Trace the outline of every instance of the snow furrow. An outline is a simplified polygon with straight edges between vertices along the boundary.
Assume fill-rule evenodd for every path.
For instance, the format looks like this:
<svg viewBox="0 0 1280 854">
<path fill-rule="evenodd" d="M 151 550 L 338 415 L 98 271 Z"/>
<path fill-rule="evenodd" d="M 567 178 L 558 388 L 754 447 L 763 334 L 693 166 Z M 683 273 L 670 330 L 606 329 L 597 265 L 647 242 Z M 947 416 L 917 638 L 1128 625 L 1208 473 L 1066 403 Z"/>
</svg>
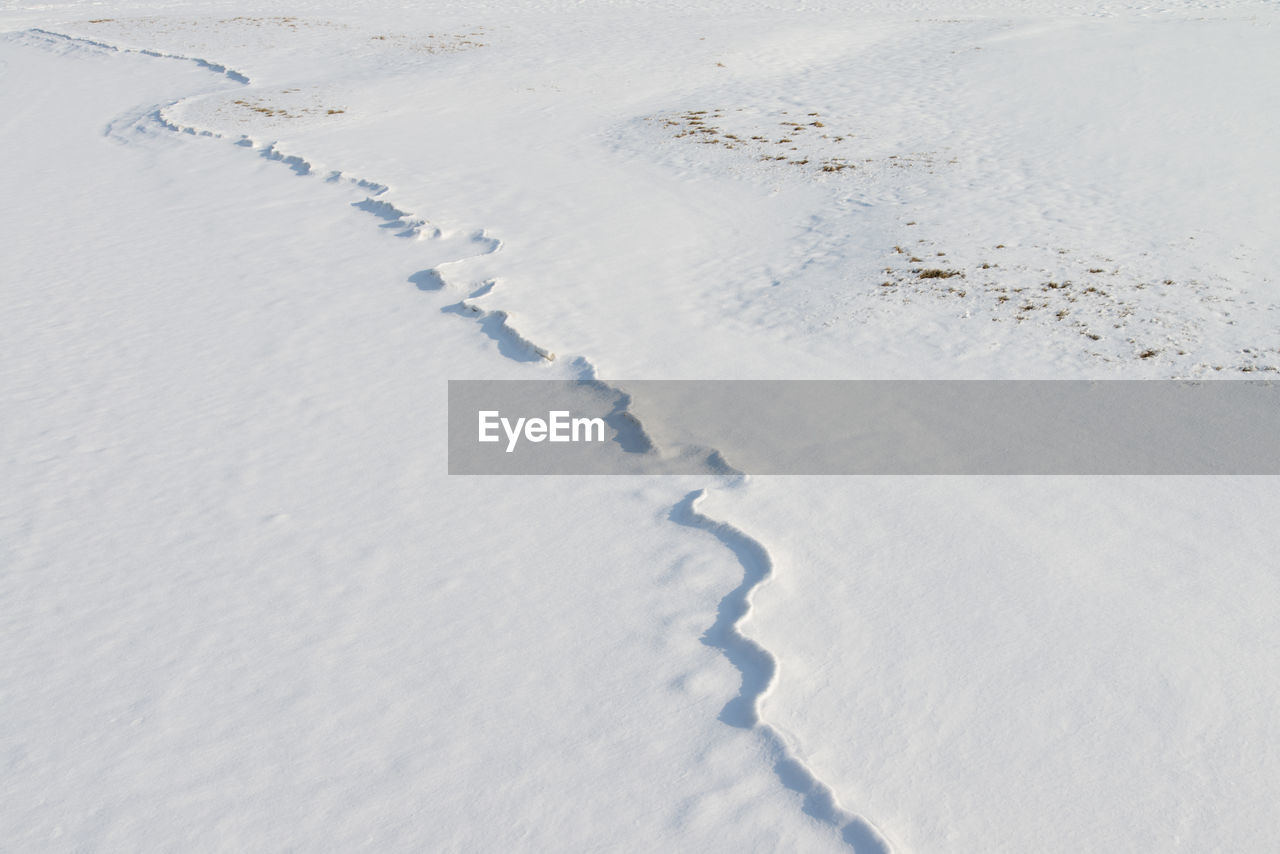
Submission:
<svg viewBox="0 0 1280 854">
<path fill-rule="evenodd" d="M 324 177 L 327 183 L 347 183 L 371 192 L 364 200 L 353 203 L 354 207 L 384 222 L 380 226 L 403 238 L 439 238 L 442 232 L 425 219 L 399 207 L 381 196 L 390 190 L 386 184 L 347 174 L 340 170 L 329 170 Z M 510 313 L 501 309 L 486 309 L 464 300 L 442 311 L 475 319 L 485 334 L 496 342 L 502 355 L 517 361 L 554 361 L 555 353 L 525 337 L 512 325 Z M 166 104 L 132 110 L 109 123 L 104 133 L 117 141 L 128 142 L 124 130 L 146 133 L 149 125 L 157 125 L 171 132 L 224 139 L 223 133 L 176 122 L 166 112 L 183 103 L 182 99 Z M 106 43 L 40 29 L 27 31 L 43 38 L 119 53 L 134 53 L 153 57 L 188 61 L 243 84 L 250 83 L 248 76 L 207 60 L 141 49 L 122 48 Z M 282 151 L 276 142 L 262 142 L 242 134 L 234 144 L 257 151 L 261 157 L 285 165 L 302 178 L 320 173 L 320 167 L 301 156 Z M 497 251 L 502 244 L 480 231 L 471 237 L 478 248 L 477 253 L 418 272 L 410 279 L 423 290 L 438 290 L 449 283 L 442 270 L 445 266 Z M 472 296 L 485 295 L 493 290 L 493 283 L 488 283 Z"/>
<path fill-rule="evenodd" d="M 400 207 L 383 197 L 390 189 L 387 185 L 335 169 L 326 171 L 324 180 L 328 183 L 345 183 L 371 192 L 365 199 L 352 203 L 353 207 L 381 221 L 380 228 L 390 230 L 397 238 L 434 239 L 442 237 L 442 231 L 425 218 Z M 551 350 L 528 339 L 512 325 L 510 313 L 502 309 L 486 309 L 467 301 L 493 292 L 494 282 L 485 282 L 467 299 L 441 310 L 445 313 L 455 314 L 476 320 L 485 334 L 495 341 L 503 355 L 518 361 L 553 361 L 557 357 Z M 495 253 L 501 248 L 501 242 L 480 230 L 471 235 L 470 240 L 476 247 L 476 252 L 414 273 L 408 280 L 424 291 L 441 290 L 447 287 L 467 288 L 475 283 L 454 283 L 445 274 L 445 268 L 484 255 Z M 301 177 L 317 175 L 324 171 L 309 159 L 282 151 L 275 142 L 263 143 L 242 135 L 235 144 L 255 150 L 264 158 L 284 165 Z M 144 118 L 153 121 L 174 132 L 223 138 L 222 133 L 175 123 L 160 109 L 147 114 Z"/>
<path fill-rule="evenodd" d="M 479 323 L 483 333 L 495 342 L 501 354 L 515 361 L 534 362 L 541 360 L 554 361 L 555 354 L 524 337 L 511 325 L 509 313 L 502 309 L 487 310 L 465 299 L 453 305 L 443 308 L 443 312 L 472 318 Z"/>
<path fill-rule="evenodd" d="M 869 821 L 841 806 L 833 790 L 809 768 L 791 737 L 761 717 L 761 704 L 776 684 L 780 665 L 772 653 L 742 633 L 739 626 L 751 615 L 753 594 L 772 576 L 774 563 L 764 545 L 734 526 L 703 515 L 695 509 L 707 494 L 705 488 L 692 492 L 668 512 L 671 522 L 708 532 L 733 553 L 745 572 L 742 583 L 722 598 L 715 623 L 705 632 L 702 642 L 721 651 L 742 676 L 741 691 L 725 705 L 718 718 L 726 724 L 755 733 L 781 784 L 803 797 L 803 812 L 838 832 L 841 840 L 857 854 L 888 854 L 892 849 L 881 832 Z M 473 302 L 494 293 L 496 282 L 458 282 L 445 275 L 445 267 L 499 251 L 501 242 L 480 231 L 471 236 L 477 252 L 414 273 L 407 279 L 421 290 L 471 289 L 469 296 L 440 311 L 474 319 L 504 357 L 520 362 L 543 363 L 555 360 L 557 354 L 522 335 L 511 322 L 510 312 L 500 308 L 485 309 Z M 261 142 L 243 134 L 231 143 L 257 152 L 259 156 L 288 167 L 300 177 L 323 176 L 324 182 L 350 184 L 370 194 L 352 206 L 379 220 L 399 238 L 432 239 L 441 237 L 441 230 L 386 198 L 390 186 L 334 169 L 326 170 L 302 156 L 282 151 L 275 142 Z M 126 145 L 133 140 L 124 131 L 144 136 L 159 128 L 174 133 L 228 140 L 222 132 L 179 123 L 166 113 L 186 99 L 132 110 L 109 123 L 104 134 Z M 618 394 L 618 403 L 609 417 L 631 451 L 651 452 L 656 448 L 640 420 L 630 411 L 631 397 L 619 386 L 597 379 L 595 365 L 582 355 L 571 361 L 581 379 Z M 191 62 L 246 86 L 250 77 L 222 65 L 198 58 L 118 46 L 40 29 L 25 31 L 42 38 L 104 50 Z M 713 450 L 712 465 L 727 474 L 739 474 Z"/>
<path fill-rule="evenodd" d="M 167 53 L 146 49 L 123 47 L 104 42 L 38 28 L 30 28 L 24 32 L 52 40 L 57 40 L 86 47 L 91 47 L 114 53 L 136 54 L 159 58 L 191 62 L 209 71 L 226 77 L 234 82 L 246 85 L 250 84 L 250 79 L 246 74 L 221 64 L 197 57 Z"/>
<path fill-rule="evenodd" d="M 756 731 L 782 785 L 804 796 L 804 813 L 839 830 L 842 840 L 858 854 L 885 854 L 892 850 L 883 835 L 866 819 L 842 807 L 830 786 L 821 781 L 805 763 L 792 739 L 761 717 L 761 704 L 777 683 L 779 665 L 773 654 L 743 633 L 739 627 L 751 615 L 753 594 L 773 576 L 773 559 L 762 544 L 731 524 L 715 520 L 697 511 L 696 506 L 706 497 L 706 489 L 690 493 L 671 510 L 670 519 L 678 524 L 707 531 L 734 553 L 744 572 L 743 582 L 720 601 L 716 621 L 703 637 L 705 643 L 720 650 L 741 673 L 742 685 L 739 693 L 721 710 L 720 719 L 731 726 Z"/>
</svg>

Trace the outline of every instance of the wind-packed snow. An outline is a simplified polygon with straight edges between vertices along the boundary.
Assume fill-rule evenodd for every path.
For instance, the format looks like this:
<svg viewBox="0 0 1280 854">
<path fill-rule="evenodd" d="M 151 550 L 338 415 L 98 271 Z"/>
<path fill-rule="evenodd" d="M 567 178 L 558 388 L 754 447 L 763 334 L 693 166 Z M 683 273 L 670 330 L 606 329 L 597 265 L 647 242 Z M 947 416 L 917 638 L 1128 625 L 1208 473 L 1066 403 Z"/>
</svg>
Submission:
<svg viewBox="0 0 1280 854">
<path fill-rule="evenodd" d="M 785 851 L 1269 850 L 1277 833 L 1275 727 L 1276 486 L 1272 478 L 967 478 L 449 477 L 444 471 L 447 379 L 600 377 L 616 385 L 656 378 L 1269 378 L 1280 369 L 1280 200 L 1277 8 L 1268 2 L 666 4 L 505 2 L 258 8 L 234 3 L 46 3 L 0 9 L 0 628 L 0 850 Z"/>
</svg>

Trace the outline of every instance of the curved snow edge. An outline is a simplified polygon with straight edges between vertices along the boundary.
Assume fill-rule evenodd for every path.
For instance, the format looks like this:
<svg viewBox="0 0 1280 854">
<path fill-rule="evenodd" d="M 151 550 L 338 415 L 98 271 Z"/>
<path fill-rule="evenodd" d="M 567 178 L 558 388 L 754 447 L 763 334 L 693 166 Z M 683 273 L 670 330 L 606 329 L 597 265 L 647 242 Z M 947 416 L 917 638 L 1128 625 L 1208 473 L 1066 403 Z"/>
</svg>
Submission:
<svg viewBox="0 0 1280 854">
<path fill-rule="evenodd" d="M 706 488 L 691 492 L 669 512 L 671 522 L 707 531 L 733 552 L 744 571 L 743 582 L 723 598 L 718 606 L 716 622 L 704 633 L 703 642 L 720 650 L 742 675 L 742 690 L 723 708 L 719 719 L 732 726 L 757 732 L 782 784 L 804 796 L 804 813 L 839 830 L 843 841 L 858 854 L 889 854 L 892 849 L 884 836 L 870 821 L 841 807 L 832 788 L 817 777 L 801 758 L 791 739 L 778 728 L 762 719 L 760 707 L 777 682 L 779 667 L 775 655 L 741 632 L 740 625 L 751 615 L 753 594 L 774 575 L 774 560 L 763 544 L 727 522 L 714 520 L 695 509 L 707 496 Z"/>
<path fill-rule="evenodd" d="M 765 546 L 729 523 L 713 520 L 694 509 L 708 494 L 705 488 L 690 493 L 668 513 L 672 522 L 709 532 L 734 553 L 744 570 L 744 581 L 720 601 L 715 624 L 704 633 L 703 642 L 720 650 L 742 674 L 742 690 L 721 710 L 720 721 L 757 733 L 782 785 L 804 796 L 803 812 L 839 831 L 842 840 L 857 854 L 889 854 L 893 850 L 881 832 L 866 819 L 841 807 L 831 787 L 819 779 L 800 757 L 789 736 L 760 717 L 760 705 L 776 683 L 779 663 L 773 654 L 743 634 L 738 627 L 751 613 L 753 593 L 773 575 L 773 560 Z M 507 310 L 481 308 L 470 301 L 491 294 L 497 282 L 489 281 L 445 312 L 475 316 L 506 357 L 520 360 L 515 351 L 527 353 L 532 361 L 556 359 L 555 354 L 521 335 L 511 324 Z M 381 197 L 391 189 L 386 185 L 331 169 L 325 176 L 326 183 L 349 182 L 371 194 L 353 206 L 380 219 L 400 237 L 440 238 L 441 230 Z M 32 27 L 27 33 L 107 50 L 191 62 L 246 86 L 249 76 L 200 58 L 118 46 Z M 165 110 L 180 104 L 184 99 L 124 116 L 129 127 L 150 123 L 175 133 L 226 139 L 221 132 L 179 124 L 165 115 Z M 444 267 L 498 251 L 502 243 L 481 230 L 472 237 L 483 248 L 474 255 L 445 262 L 410 278 L 422 290 L 433 290 L 452 284 L 443 274 Z M 291 168 L 300 178 L 319 174 L 315 163 L 280 150 L 275 142 L 261 143 L 243 134 L 234 144 L 255 150 L 263 157 Z M 654 447 L 642 424 L 628 409 L 632 399 L 622 388 L 597 379 L 595 366 L 584 356 L 573 361 L 582 378 L 619 393 L 621 414 L 633 422 L 638 440 L 650 450 Z M 108 134 L 125 141 L 115 121 L 107 129 Z M 725 463 L 725 473 L 737 473 Z M 738 484 L 748 482 L 743 474 Z"/>
</svg>

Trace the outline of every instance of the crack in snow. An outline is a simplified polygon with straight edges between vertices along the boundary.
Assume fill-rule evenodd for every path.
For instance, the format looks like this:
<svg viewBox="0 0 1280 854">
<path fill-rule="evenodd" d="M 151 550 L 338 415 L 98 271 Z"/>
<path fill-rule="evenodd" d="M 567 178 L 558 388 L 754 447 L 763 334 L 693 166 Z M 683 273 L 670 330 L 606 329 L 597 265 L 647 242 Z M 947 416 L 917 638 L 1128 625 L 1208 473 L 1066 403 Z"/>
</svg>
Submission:
<svg viewBox="0 0 1280 854">
<path fill-rule="evenodd" d="M 843 841 L 858 854 L 887 854 L 892 850 L 880 831 L 866 819 L 841 807 L 831 787 L 818 778 L 800 757 L 793 738 L 761 718 L 761 704 L 776 685 L 779 669 L 775 655 L 741 632 L 739 626 L 751 615 L 753 594 L 773 576 L 774 563 L 767 549 L 759 542 L 731 524 L 712 519 L 695 509 L 708 493 L 704 488 L 691 492 L 670 511 L 669 519 L 677 524 L 707 531 L 734 554 L 744 571 L 743 582 L 720 601 L 715 622 L 704 634 L 703 643 L 720 650 L 742 675 L 741 692 L 724 706 L 719 719 L 730 726 L 756 731 L 773 764 L 773 770 L 784 786 L 804 796 L 804 813 L 839 830 Z"/>
<path fill-rule="evenodd" d="M 858 854 L 888 854 L 892 849 L 882 833 L 865 818 L 841 806 L 832 789 L 805 764 L 793 738 L 761 717 L 761 704 L 777 683 L 779 665 L 775 655 L 742 633 L 739 627 L 751 614 L 753 593 L 773 576 L 774 563 L 766 547 L 733 525 L 712 519 L 695 509 L 708 493 L 704 488 L 691 492 L 669 511 L 670 522 L 708 532 L 733 553 L 744 570 L 743 582 L 721 599 L 715 623 L 703 635 L 702 642 L 721 651 L 742 676 L 741 691 L 725 705 L 718 719 L 731 726 L 756 733 L 781 785 L 803 796 L 803 812 L 838 831 L 843 842 Z M 506 358 L 527 362 L 554 361 L 555 354 L 520 334 L 511 323 L 510 313 L 501 309 L 485 309 L 472 302 L 493 292 L 496 282 L 486 281 L 459 302 L 440 311 L 474 318 Z M 439 238 L 442 232 L 424 219 L 380 197 L 389 192 L 389 186 L 332 169 L 322 179 L 328 183 L 347 183 L 368 191 L 370 196 L 352 206 L 379 219 L 400 238 Z M 631 397 L 622 389 L 597 378 L 595 365 L 580 355 L 570 364 L 579 371 L 580 380 L 617 393 L 619 398 L 609 419 L 629 451 L 650 453 L 656 448 L 639 419 L 630 411 Z M 131 141 L 121 132 L 127 128 L 146 135 L 154 125 L 174 133 L 228 139 L 220 132 L 178 124 L 165 114 L 183 100 L 132 110 L 109 123 L 104 134 L 124 144 Z M 131 53 L 190 62 L 245 86 L 251 82 L 246 74 L 200 58 L 114 45 L 35 28 L 25 31 L 44 39 L 120 53 Z M 436 291 L 455 286 L 443 273 L 446 266 L 498 251 L 502 243 L 479 230 L 471 238 L 478 246 L 477 253 L 413 273 L 407 280 L 423 291 Z M 257 151 L 261 157 L 283 164 L 302 177 L 313 177 L 321 172 L 313 162 L 281 151 L 274 142 L 262 143 L 242 134 L 233 144 Z M 724 464 L 726 474 L 737 471 Z M 717 450 L 712 457 L 722 460 Z"/>
</svg>

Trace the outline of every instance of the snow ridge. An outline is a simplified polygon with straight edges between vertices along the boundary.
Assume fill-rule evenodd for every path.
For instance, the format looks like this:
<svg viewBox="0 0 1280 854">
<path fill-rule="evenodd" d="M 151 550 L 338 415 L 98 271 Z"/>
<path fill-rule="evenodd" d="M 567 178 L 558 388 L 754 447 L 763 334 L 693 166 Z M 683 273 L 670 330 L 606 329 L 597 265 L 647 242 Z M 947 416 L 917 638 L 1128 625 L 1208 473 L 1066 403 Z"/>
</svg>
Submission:
<svg viewBox="0 0 1280 854">
<path fill-rule="evenodd" d="M 485 335 L 495 341 L 501 354 L 515 361 L 536 362 L 540 360 L 553 361 L 556 355 L 547 349 L 538 345 L 521 334 L 511 325 L 509 312 L 499 309 L 487 310 L 466 299 L 447 307 L 441 311 L 466 317 L 470 317 L 480 324 L 481 330 Z M 489 282 L 480 289 L 483 293 L 473 294 L 473 297 L 491 292 L 494 282 Z"/>
<path fill-rule="evenodd" d="M 496 342 L 503 355 L 518 361 L 554 361 L 555 353 L 525 337 L 512 325 L 510 312 L 500 309 L 486 309 L 470 301 L 493 292 L 495 285 L 491 280 L 475 291 L 468 298 L 441 310 L 476 320 L 485 334 Z M 337 170 L 329 170 L 323 179 L 329 183 L 347 183 L 368 191 L 369 195 L 352 206 L 383 221 L 381 226 L 402 238 L 440 238 L 443 232 L 425 219 L 399 207 L 383 197 L 390 189 L 387 185 Z M 184 102 L 180 100 L 133 110 L 109 122 L 103 134 L 123 143 L 131 141 L 125 131 L 146 135 L 156 125 L 170 132 L 223 139 L 227 137 L 220 132 L 179 123 L 170 117 L 172 108 Z M 135 53 L 153 57 L 194 62 L 201 67 L 245 85 L 251 83 L 248 75 L 203 59 L 143 49 L 122 48 L 106 43 L 36 28 L 26 31 L 47 40 L 119 53 Z M 478 252 L 415 274 L 409 279 L 422 290 L 439 290 L 451 283 L 443 273 L 446 266 L 498 251 L 502 243 L 480 231 L 470 237 Z M 282 151 L 276 142 L 262 142 L 242 134 L 234 144 L 256 150 L 261 157 L 285 165 L 301 177 L 319 174 L 321 170 L 316 164 L 298 155 Z"/>
<path fill-rule="evenodd" d="M 229 67 L 202 58 L 161 52 L 148 49 L 122 47 L 105 42 L 79 37 L 38 28 L 30 28 L 24 32 L 53 40 L 57 40 L 116 53 L 131 53 L 160 58 L 191 62 L 216 74 L 223 75 L 235 82 L 246 85 L 250 83 L 250 78 L 245 74 Z"/>
<path fill-rule="evenodd" d="M 454 314 L 477 320 L 484 334 L 495 341 L 503 355 L 518 361 L 554 361 L 556 357 L 553 351 L 532 341 L 520 333 L 511 322 L 511 313 L 502 309 L 485 309 L 473 301 L 493 292 L 497 283 L 489 280 L 472 291 L 466 299 L 441 309 L 443 313 Z M 400 238 L 417 239 L 437 239 L 444 233 L 426 219 L 399 206 L 386 198 L 391 189 L 385 184 L 332 169 L 325 172 L 324 182 L 349 184 L 369 192 L 363 200 L 352 203 L 353 207 L 382 221 L 380 227 Z M 470 242 L 477 248 L 475 253 L 414 273 L 408 280 L 424 291 L 442 290 L 448 287 L 463 289 L 474 285 L 453 282 L 445 273 L 447 267 L 484 255 L 495 253 L 501 249 L 501 241 L 480 230 L 470 235 Z M 301 177 L 317 175 L 324 171 L 314 163 L 298 155 L 282 151 L 276 142 L 262 143 L 242 134 L 235 144 L 255 150 L 264 158 L 284 165 Z M 224 138 L 221 133 L 176 123 L 165 114 L 165 108 L 157 108 L 146 114 L 142 120 L 158 123 L 167 130 L 194 135 Z"/>
<path fill-rule="evenodd" d="M 715 520 L 697 511 L 696 507 L 706 496 L 707 490 L 699 489 L 690 493 L 671 510 L 669 517 L 674 523 L 707 531 L 734 553 L 744 571 L 743 582 L 723 598 L 718 608 L 716 622 L 704 633 L 703 642 L 722 651 L 742 675 L 742 689 L 721 711 L 720 720 L 732 726 L 756 731 L 772 763 L 774 771 L 783 785 L 804 796 L 804 813 L 839 830 L 843 841 L 857 854 L 888 854 L 892 849 L 880 831 L 864 818 L 841 807 L 831 787 L 819 779 L 803 760 L 792 737 L 762 719 L 760 705 L 777 683 L 778 661 L 768 650 L 742 633 L 739 627 L 751 615 L 753 594 L 773 576 L 774 563 L 767 549 L 759 542 L 731 524 Z"/>
<path fill-rule="evenodd" d="M 705 488 L 690 493 L 668 513 L 671 522 L 709 532 L 736 556 L 745 573 L 741 584 L 722 598 L 715 623 L 704 633 L 703 642 L 720 650 L 742 675 L 742 689 L 724 708 L 718 718 L 727 725 L 756 732 L 781 784 L 803 796 L 803 812 L 838 831 L 843 842 L 857 854 L 889 854 L 892 849 L 881 832 L 866 819 L 841 807 L 832 789 L 806 765 L 793 737 L 761 718 L 760 705 L 777 683 L 778 661 L 772 653 L 743 634 L 738 627 L 751 615 L 751 595 L 773 575 L 774 562 L 765 546 L 739 529 L 699 513 L 695 507 L 707 496 Z M 474 302 L 494 292 L 497 282 L 490 279 L 478 287 L 451 282 L 444 268 L 499 251 L 502 243 L 481 230 L 470 236 L 477 253 L 416 272 L 407 279 L 422 291 L 474 287 L 467 297 L 440 311 L 474 319 L 484 334 L 494 340 L 503 356 L 518 361 L 544 363 L 557 359 L 555 353 L 523 336 L 512 324 L 509 311 L 484 308 Z M 351 205 L 383 222 L 381 226 L 402 239 L 439 239 L 442 230 L 385 198 L 389 185 L 330 169 L 322 179 L 328 183 L 346 183 L 368 192 L 366 198 Z M 123 131 L 145 136 L 158 128 L 175 133 L 227 139 L 221 132 L 180 124 L 165 114 L 183 100 L 130 111 L 109 123 L 104 134 L 126 145 L 132 140 Z M 641 422 L 630 410 L 631 396 L 618 386 L 599 380 L 594 363 L 581 355 L 572 362 L 582 380 L 616 393 L 619 398 L 610 419 L 630 450 L 648 454 L 656 448 Z M 25 31 L 48 40 L 111 51 L 193 62 L 240 84 L 249 85 L 248 76 L 219 64 L 198 58 L 117 46 L 35 28 Z M 233 144 L 257 151 L 259 156 L 288 167 L 300 177 L 319 176 L 321 168 L 301 156 L 281 151 L 275 142 L 260 142 L 242 134 Z M 747 477 L 725 462 L 719 451 L 713 450 L 709 461 L 713 470 L 738 477 L 738 486 L 747 482 Z"/>
</svg>

